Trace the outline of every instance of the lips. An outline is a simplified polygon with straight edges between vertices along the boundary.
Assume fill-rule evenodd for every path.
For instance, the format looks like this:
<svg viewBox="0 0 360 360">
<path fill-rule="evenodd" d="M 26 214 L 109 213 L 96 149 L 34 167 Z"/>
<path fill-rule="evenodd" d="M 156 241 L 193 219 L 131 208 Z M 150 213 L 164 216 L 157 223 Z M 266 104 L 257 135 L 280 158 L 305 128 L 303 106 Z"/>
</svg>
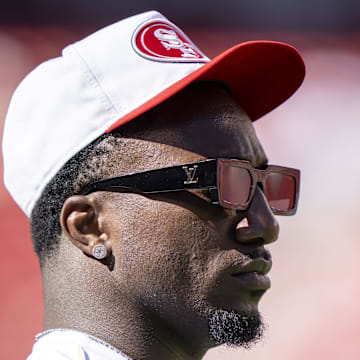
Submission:
<svg viewBox="0 0 360 360">
<path fill-rule="evenodd" d="M 272 265 L 272 261 L 269 259 L 260 258 L 256 259 L 253 259 L 244 264 L 242 264 L 238 266 L 234 266 L 232 275 L 236 275 L 249 272 L 256 272 L 260 274 L 265 275 L 270 271 Z"/>
<path fill-rule="evenodd" d="M 266 275 L 270 270 L 272 265 L 271 260 L 259 259 L 254 259 L 247 263 L 240 266 L 234 266 L 231 273 L 231 277 L 241 286 L 250 290 L 266 290 L 270 288 L 271 284 L 270 278 Z"/>
<path fill-rule="evenodd" d="M 248 273 L 243 273 L 235 275 L 232 275 L 232 278 L 236 281 L 244 288 L 246 288 L 250 290 L 266 290 L 270 288 L 271 286 L 271 282 L 269 277 L 265 275 L 255 272 L 246 272 Z"/>
</svg>

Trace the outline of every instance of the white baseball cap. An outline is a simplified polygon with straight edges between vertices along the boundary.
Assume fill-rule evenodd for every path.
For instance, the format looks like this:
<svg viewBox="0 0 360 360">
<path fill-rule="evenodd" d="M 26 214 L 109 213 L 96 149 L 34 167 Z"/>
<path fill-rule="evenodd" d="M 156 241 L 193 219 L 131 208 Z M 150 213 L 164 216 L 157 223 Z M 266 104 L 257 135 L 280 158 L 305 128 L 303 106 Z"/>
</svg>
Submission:
<svg viewBox="0 0 360 360">
<path fill-rule="evenodd" d="M 191 83 L 197 80 L 216 80 L 227 84 L 233 96 L 247 112 L 253 121 L 275 108 L 293 94 L 303 81 L 305 73 L 304 63 L 296 49 L 289 45 L 277 42 L 263 41 L 246 42 L 233 47 L 211 60 L 205 56 L 181 30 L 157 11 L 149 11 L 120 21 L 98 31 L 84 39 L 66 47 L 60 57 L 42 63 L 21 82 L 12 97 L 5 123 L 3 139 L 4 173 L 5 185 L 21 209 L 29 216 L 46 185 L 68 160 L 83 148 L 105 132 L 109 132 L 142 114 L 172 96 Z"/>
</svg>

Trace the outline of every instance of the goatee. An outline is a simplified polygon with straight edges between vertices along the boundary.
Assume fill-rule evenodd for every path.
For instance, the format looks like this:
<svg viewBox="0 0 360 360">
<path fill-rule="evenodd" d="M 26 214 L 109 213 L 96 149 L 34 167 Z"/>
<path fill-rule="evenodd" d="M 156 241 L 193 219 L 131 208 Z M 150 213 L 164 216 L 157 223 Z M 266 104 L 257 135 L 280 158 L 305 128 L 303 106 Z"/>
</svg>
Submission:
<svg viewBox="0 0 360 360">
<path fill-rule="evenodd" d="M 209 319 L 209 332 L 212 339 L 219 345 L 225 344 L 229 346 L 237 346 L 249 349 L 263 337 L 265 327 L 262 321 L 260 314 L 249 316 L 233 311 L 228 311 L 220 309 L 213 311 Z"/>
</svg>

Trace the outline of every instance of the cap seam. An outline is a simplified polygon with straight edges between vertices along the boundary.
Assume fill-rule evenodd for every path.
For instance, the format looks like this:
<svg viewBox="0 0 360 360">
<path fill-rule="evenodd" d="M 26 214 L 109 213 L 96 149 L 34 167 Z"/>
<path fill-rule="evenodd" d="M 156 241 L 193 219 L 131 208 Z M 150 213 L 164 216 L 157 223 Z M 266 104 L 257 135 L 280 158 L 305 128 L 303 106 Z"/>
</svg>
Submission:
<svg viewBox="0 0 360 360">
<path fill-rule="evenodd" d="M 107 94 L 106 92 L 101 85 L 101 83 L 100 81 L 91 67 L 84 57 L 82 55 L 78 49 L 74 45 L 74 49 L 85 65 L 90 73 L 91 73 L 92 77 L 95 81 L 98 88 L 102 90 L 101 91 L 103 95 L 111 106 L 114 112 L 116 113 L 120 112 L 118 110 Z"/>
</svg>

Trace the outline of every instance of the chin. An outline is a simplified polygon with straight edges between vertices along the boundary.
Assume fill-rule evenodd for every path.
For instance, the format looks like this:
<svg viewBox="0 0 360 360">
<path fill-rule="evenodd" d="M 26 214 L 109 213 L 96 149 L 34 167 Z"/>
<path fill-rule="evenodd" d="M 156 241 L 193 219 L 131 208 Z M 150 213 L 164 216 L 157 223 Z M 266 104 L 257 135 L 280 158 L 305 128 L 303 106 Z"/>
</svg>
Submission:
<svg viewBox="0 0 360 360">
<path fill-rule="evenodd" d="M 261 317 L 259 310 L 258 303 L 257 301 L 255 302 L 245 302 L 234 305 L 236 306 L 230 307 L 220 307 L 222 308 L 230 311 L 234 311 L 241 314 L 248 316 L 256 316 Z"/>
<path fill-rule="evenodd" d="M 242 294 L 240 299 L 229 298 L 221 299 L 217 298 L 218 302 L 212 297 L 211 305 L 207 307 L 208 330 L 211 343 L 215 346 L 224 344 L 233 347 L 240 347 L 246 349 L 250 349 L 263 338 L 266 329 L 261 315 L 259 311 L 258 304 L 262 294 Z"/>
<path fill-rule="evenodd" d="M 209 334 L 212 341 L 217 345 L 222 345 L 224 344 L 233 347 L 239 347 L 247 349 L 251 348 L 262 339 L 265 331 L 265 326 L 256 305 L 256 308 L 250 307 L 244 307 L 243 309 L 235 310 L 233 309 L 229 310 L 221 308 L 217 309 L 211 311 L 208 318 Z"/>
</svg>

